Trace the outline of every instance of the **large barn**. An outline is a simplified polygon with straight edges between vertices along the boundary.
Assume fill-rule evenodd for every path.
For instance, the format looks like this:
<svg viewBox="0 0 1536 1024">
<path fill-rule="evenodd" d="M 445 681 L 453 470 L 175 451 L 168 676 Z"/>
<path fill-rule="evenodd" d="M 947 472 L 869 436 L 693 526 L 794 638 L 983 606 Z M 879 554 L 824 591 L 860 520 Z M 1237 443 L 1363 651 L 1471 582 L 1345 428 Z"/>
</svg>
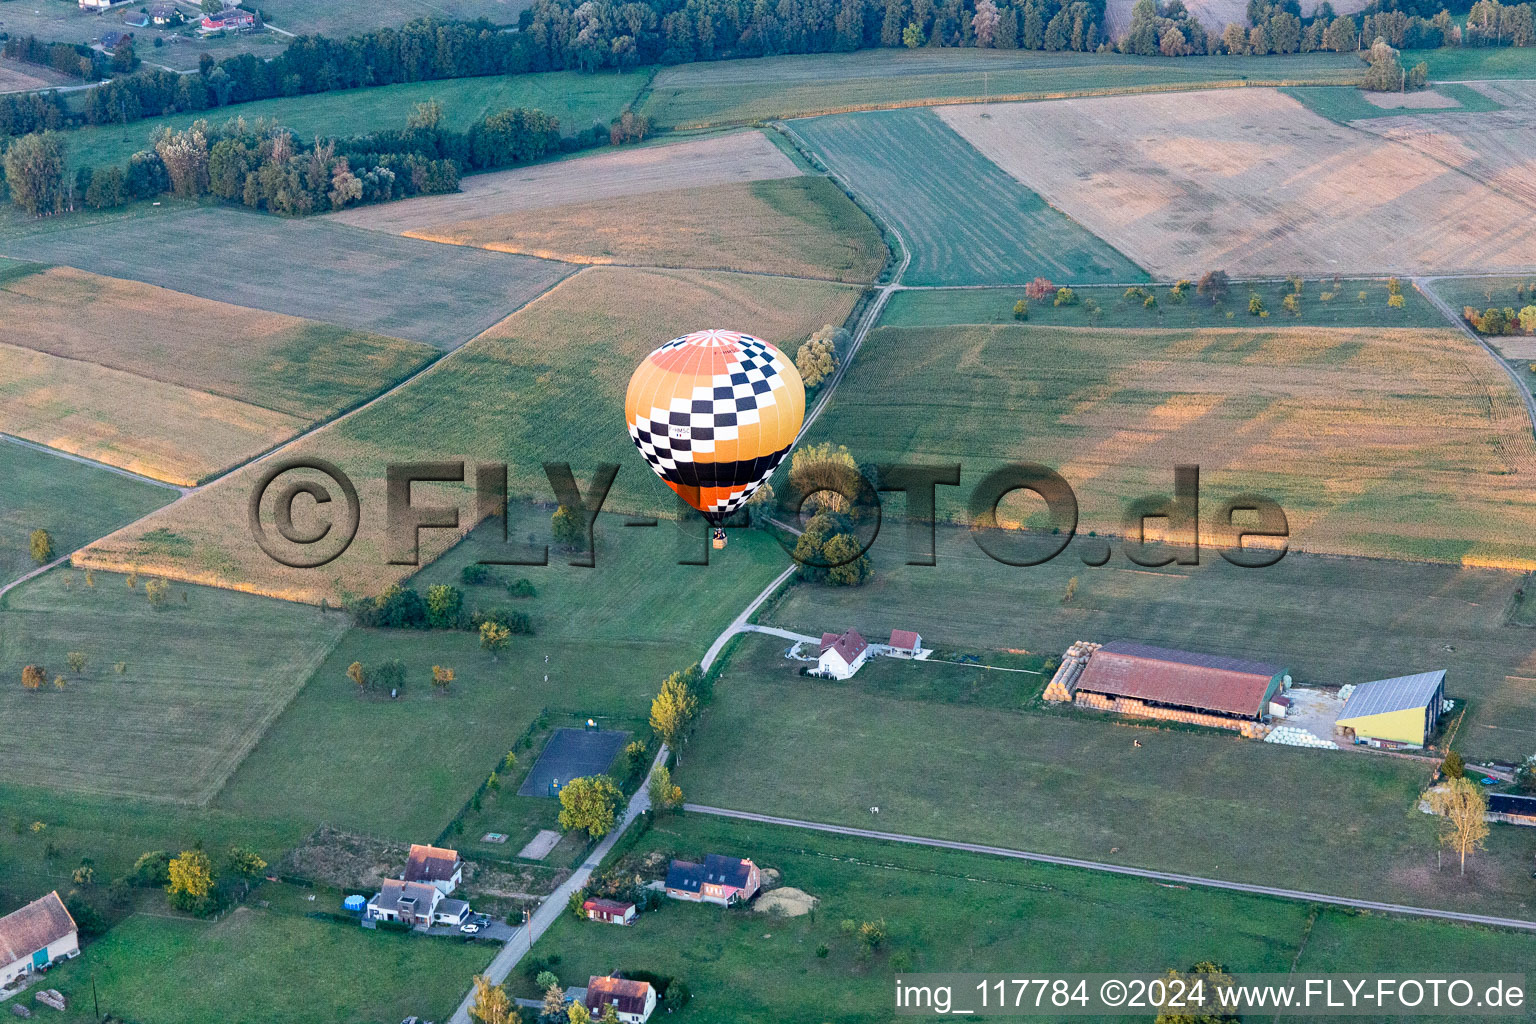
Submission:
<svg viewBox="0 0 1536 1024">
<path fill-rule="evenodd" d="M 1383 748 L 1421 747 L 1428 743 L 1438 724 L 1443 704 L 1445 671 L 1438 670 L 1359 684 L 1353 689 L 1336 723 L 1338 730 L 1351 742 Z"/>
<path fill-rule="evenodd" d="M 1107 710 L 1164 718 L 1194 717 L 1203 724 L 1218 724 L 1262 721 L 1267 715 L 1270 698 L 1289 684 L 1289 676 L 1282 666 L 1250 660 L 1161 648 L 1127 641 L 1114 641 L 1092 651 L 1074 686 L 1078 701 Z"/>
</svg>

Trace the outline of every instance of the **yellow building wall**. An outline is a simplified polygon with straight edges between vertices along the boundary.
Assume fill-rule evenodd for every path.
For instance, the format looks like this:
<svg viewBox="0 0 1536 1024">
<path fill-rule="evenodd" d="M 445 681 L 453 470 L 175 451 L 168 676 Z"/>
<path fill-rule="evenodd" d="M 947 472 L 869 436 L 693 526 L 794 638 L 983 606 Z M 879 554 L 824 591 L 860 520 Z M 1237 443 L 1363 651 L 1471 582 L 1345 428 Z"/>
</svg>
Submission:
<svg viewBox="0 0 1536 1024">
<path fill-rule="evenodd" d="M 1341 718 L 1336 722 L 1339 726 L 1353 728 L 1359 737 L 1385 739 L 1421 745 L 1424 741 L 1425 710 L 1423 706 L 1394 712 L 1351 718 Z"/>
</svg>

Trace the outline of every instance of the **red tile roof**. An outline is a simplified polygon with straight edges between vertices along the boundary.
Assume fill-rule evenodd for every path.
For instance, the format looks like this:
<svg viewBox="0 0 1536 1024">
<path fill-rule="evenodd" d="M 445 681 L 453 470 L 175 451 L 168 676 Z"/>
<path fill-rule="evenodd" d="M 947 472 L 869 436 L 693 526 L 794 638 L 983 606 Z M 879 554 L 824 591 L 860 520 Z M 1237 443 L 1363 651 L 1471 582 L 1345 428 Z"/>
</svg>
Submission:
<svg viewBox="0 0 1536 1024">
<path fill-rule="evenodd" d="M 650 986 L 648 982 L 627 980 L 611 977 L 590 977 L 588 983 L 586 996 L 584 1001 L 586 1009 L 595 1016 L 600 1016 L 605 1005 L 616 1002 L 619 1013 L 641 1014 L 645 1012 Z"/>
<path fill-rule="evenodd" d="M 421 882 L 447 881 L 451 879 L 459 863 L 459 856 L 455 850 L 435 847 L 430 845 L 412 844 L 403 877 L 406 881 Z"/>
<path fill-rule="evenodd" d="M 901 630 L 892 630 L 889 646 L 902 650 L 912 651 L 917 649 L 920 638 L 916 632 Z"/>
<path fill-rule="evenodd" d="M 585 901 L 582 905 L 583 910 L 596 910 L 604 913 L 624 915 L 635 908 L 635 903 L 601 898 L 593 898 Z"/>
<path fill-rule="evenodd" d="M 846 663 L 850 664 L 869 646 L 861 635 L 854 630 L 850 629 L 841 635 L 829 633 L 824 633 L 821 640 L 820 653 L 824 655 L 829 648 L 835 648 Z"/>
<path fill-rule="evenodd" d="M 0 919 L 0 964 L 10 964 L 32 955 L 76 930 L 76 924 L 55 891 Z"/>
<path fill-rule="evenodd" d="M 1106 644 L 1092 654 L 1077 684 L 1078 690 L 1247 717 L 1257 717 L 1272 679 L 1284 669 L 1267 663 L 1165 649 L 1122 641 Z"/>
</svg>

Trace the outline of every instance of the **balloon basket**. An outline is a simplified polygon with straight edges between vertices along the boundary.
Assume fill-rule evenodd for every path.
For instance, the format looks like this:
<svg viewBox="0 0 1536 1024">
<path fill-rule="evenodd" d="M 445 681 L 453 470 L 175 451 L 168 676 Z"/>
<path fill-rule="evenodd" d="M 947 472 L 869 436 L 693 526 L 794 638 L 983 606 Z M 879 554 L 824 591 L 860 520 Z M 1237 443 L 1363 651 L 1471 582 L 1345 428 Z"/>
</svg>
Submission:
<svg viewBox="0 0 1536 1024">
<path fill-rule="evenodd" d="M 724 550 L 727 546 L 727 540 L 723 531 L 716 531 L 712 538 L 712 548 L 715 550 Z"/>
</svg>

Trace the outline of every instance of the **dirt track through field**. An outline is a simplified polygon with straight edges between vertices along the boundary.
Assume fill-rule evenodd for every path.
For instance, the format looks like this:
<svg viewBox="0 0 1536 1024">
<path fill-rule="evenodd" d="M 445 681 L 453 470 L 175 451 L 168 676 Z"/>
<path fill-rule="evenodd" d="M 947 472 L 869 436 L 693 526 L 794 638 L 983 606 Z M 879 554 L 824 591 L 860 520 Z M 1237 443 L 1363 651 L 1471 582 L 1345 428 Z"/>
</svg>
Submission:
<svg viewBox="0 0 1536 1024">
<path fill-rule="evenodd" d="M 700 186 L 799 176 L 801 170 L 761 132 L 746 132 L 668 145 L 611 150 L 597 155 L 464 178 L 460 193 L 437 196 L 425 196 L 388 204 L 359 208 L 330 215 L 329 220 L 378 231 L 409 233 L 455 222 L 497 214 Z"/>
<path fill-rule="evenodd" d="M 1513 185 L 1496 189 L 1406 146 L 1326 120 L 1273 89 L 1245 89 L 995 105 L 986 113 L 976 106 L 939 107 L 939 115 L 975 147 L 1056 206 L 1159 276 L 1196 276 L 1213 267 L 1237 275 L 1495 272 L 1536 267 L 1536 217 Z M 1521 172 L 1519 187 L 1532 187 Z"/>
</svg>

